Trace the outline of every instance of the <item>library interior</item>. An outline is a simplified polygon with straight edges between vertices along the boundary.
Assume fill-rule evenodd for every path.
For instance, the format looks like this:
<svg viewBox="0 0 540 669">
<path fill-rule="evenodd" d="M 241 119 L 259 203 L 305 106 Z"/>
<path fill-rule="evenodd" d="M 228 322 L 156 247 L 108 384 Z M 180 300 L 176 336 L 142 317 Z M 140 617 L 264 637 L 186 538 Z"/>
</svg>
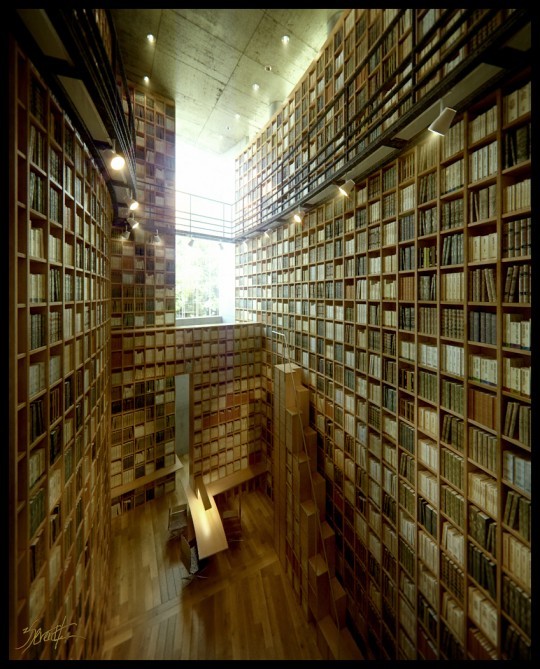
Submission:
<svg viewBox="0 0 540 669">
<path fill-rule="evenodd" d="M 538 660 L 532 568 L 531 217 L 533 67 L 531 9 L 95 9 L 54 7 L 8 10 L 8 316 L 9 660 Z"/>
</svg>

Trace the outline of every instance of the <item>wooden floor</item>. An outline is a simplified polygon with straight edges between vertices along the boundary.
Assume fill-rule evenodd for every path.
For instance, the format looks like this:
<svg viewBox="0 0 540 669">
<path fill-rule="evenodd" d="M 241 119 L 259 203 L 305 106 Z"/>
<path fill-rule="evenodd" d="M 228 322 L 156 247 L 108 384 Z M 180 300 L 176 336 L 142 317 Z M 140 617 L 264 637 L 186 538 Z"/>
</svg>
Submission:
<svg viewBox="0 0 540 669">
<path fill-rule="evenodd" d="M 317 647 L 315 626 L 307 622 L 273 548 L 272 504 L 263 493 L 258 491 L 242 493 L 242 541 L 231 543 L 228 550 L 210 557 L 204 571 L 205 579 L 182 580 L 187 574 L 181 562 L 179 539 L 168 540 L 167 523 L 169 505 L 186 500 L 179 481 L 176 492 L 113 519 L 112 526 L 109 620 L 101 659 L 108 660 L 295 660 L 322 659 Z M 184 469 L 177 473 L 178 481 L 185 477 Z"/>
</svg>

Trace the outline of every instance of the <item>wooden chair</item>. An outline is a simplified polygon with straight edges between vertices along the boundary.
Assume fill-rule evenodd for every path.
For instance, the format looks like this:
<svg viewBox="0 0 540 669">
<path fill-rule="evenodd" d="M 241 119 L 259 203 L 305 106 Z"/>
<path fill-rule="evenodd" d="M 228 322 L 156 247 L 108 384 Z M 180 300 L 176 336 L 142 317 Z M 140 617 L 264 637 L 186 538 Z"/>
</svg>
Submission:
<svg viewBox="0 0 540 669">
<path fill-rule="evenodd" d="M 183 534 L 186 529 L 188 524 L 187 509 L 187 504 L 182 504 L 169 508 L 168 526 L 169 536 L 169 540 Z"/>
<path fill-rule="evenodd" d="M 181 540 L 181 557 L 182 563 L 188 574 L 187 576 L 183 576 L 182 579 L 191 581 L 194 578 L 198 578 L 203 579 L 208 577 L 201 574 L 200 562 L 198 556 L 196 546 L 191 546 L 185 536 L 182 534 L 180 538 Z"/>
<path fill-rule="evenodd" d="M 242 541 L 242 531 L 240 514 L 234 510 L 228 509 L 222 512 L 222 520 L 225 533 L 228 542 L 233 541 Z"/>
</svg>

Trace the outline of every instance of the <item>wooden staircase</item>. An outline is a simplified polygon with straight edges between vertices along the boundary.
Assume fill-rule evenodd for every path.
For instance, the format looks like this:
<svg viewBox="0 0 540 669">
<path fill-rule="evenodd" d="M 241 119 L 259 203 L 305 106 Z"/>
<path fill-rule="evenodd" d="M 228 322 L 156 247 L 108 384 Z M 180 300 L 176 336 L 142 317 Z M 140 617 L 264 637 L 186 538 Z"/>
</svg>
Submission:
<svg viewBox="0 0 540 669">
<path fill-rule="evenodd" d="M 301 368 L 292 362 L 275 366 L 274 401 L 274 442 L 273 465 L 274 501 L 274 541 L 277 553 L 292 583 L 307 619 L 316 623 L 318 645 L 324 659 L 364 659 L 346 625 L 347 596 L 336 575 L 335 533 L 325 518 L 325 480 L 317 471 L 317 434 L 309 425 L 309 390 L 301 383 Z"/>
</svg>

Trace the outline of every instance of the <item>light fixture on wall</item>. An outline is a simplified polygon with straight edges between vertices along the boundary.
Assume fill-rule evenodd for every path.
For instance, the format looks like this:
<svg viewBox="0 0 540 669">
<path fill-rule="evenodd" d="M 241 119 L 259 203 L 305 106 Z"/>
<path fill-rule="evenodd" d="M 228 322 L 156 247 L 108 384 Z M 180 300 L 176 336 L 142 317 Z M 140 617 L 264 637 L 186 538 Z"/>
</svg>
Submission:
<svg viewBox="0 0 540 669">
<path fill-rule="evenodd" d="M 194 239 L 192 238 L 190 238 L 187 245 L 190 247 L 193 247 L 194 243 Z"/>
<path fill-rule="evenodd" d="M 218 246 L 221 251 L 225 248 L 224 247 L 222 242 L 219 242 Z"/>
<path fill-rule="evenodd" d="M 126 224 L 125 229 L 121 234 L 121 235 L 124 240 L 128 240 L 131 232 L 127 225 Z"/>
<path fill-rule="evenodd" d="M 269 232 L 270 231 L 266 230 L 264 232 L 264 237 L 267 239 L 271 238 L 270 237 Z"/>
<path fill-rule="evenodd" d="M 121 155 L 116 152 L 115 146 L 115 142 L 111 141 L 112 147 L 105 150 L 104 156 L 108 163 L 111 168 L 116 171 L 122 170 L 125 164 L 125 159 Z"/>
<path fill-rule="evenodd" d="M 248 245 L 246 240 L 244 238 L 243 243 L 243 249 L 246 250 L 248 249 Z"/>
<path fill-rule="evenodd" d="M 304 217 L 304 213 L 301 209 L 297 209 L 293 216 L 293 220 L 297 223 L 302 223 Z"/>
<path fill-rule="evenodd" d="M 136 211 L 134 210 L 138 209 L 139 205 L 138 201 L 131 197 L 131 198 L 128 199 L 128 207 L 130 210 L 131 211 Z"/>
<path fill-rule="evenodd" d="M 428 130 L 437 135 L 444 136 L 448 131 L 456 114 L 456 110 L 449 107 L 443 107 L 443 103 L 441 99 L 440 104 L 440 112 L 437 118 L 432 122 L 428 128 Z"/>
<path fill-rule="evenodd" d="M 348 197 L 350 193 L 354 187 L 355 183 L 352 179 L 348 179 L 344 184 L 338 186 L 338 189 L 341 195 Z"/>
<path fill-rule="evenodd" d="M 133 213 L 130 213 L 130 214 L 126 220 L 126 221 L 130 226 L 132 230 L 138 227 L 139 226 L 139 222 L 135 219 Z"/>
<path fill-rule="evenodd" d="M 162 241 L 159 235 L 158 229 L 156 229 L 156 231 L 153 237 L 153 242 L 156 244 L 158 244 L 162 242 Z"/>
</svg>

